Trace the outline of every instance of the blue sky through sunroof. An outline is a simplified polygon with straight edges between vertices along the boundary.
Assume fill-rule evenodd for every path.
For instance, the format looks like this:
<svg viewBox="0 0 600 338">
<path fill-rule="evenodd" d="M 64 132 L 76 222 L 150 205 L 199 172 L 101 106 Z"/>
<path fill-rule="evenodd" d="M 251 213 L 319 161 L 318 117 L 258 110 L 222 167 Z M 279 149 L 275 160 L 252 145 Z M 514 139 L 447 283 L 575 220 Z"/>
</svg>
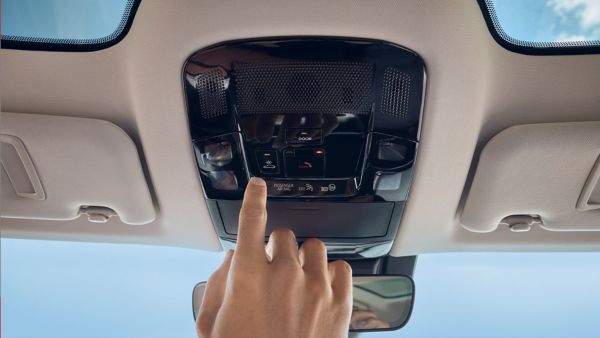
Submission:
<svg viewBox="0 0 600 338">
<path fill-rule="evenodd" d="M 118 26 L 127 4 L 126 0 L 2 0 L 2 35 L 74 39 L 86 39 L 106 37 L 115 31 Z M 537 42 L 576 41 L 600 40 L 600 0 L 493 0 L 494 7 L 503 30 L 510 36 L 519 40 Z"/>
<path fill-rule="evenodd" d="M 502 29 L 510 36 L 520 40 L 532 42 L 552 42 L 600 40 L 600 0 L 493 0 L 495 10 Z"/>
<path fill-rule="evenodd" d="M 2 0 L 2 36 L 11 36 L 62 39 L 97 39 L 109 36 L 118 28 L 126 8 L 128 0 Z"/>
</svg>

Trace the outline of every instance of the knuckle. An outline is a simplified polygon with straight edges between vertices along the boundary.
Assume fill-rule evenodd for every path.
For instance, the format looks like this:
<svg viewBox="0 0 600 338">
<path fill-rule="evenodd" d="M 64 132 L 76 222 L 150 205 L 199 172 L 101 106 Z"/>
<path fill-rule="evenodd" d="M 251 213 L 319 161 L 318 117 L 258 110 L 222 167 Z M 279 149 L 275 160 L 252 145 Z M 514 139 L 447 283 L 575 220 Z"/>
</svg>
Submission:
<svg viewBox="0 0 600 338">
<path fill-rule="evenodd" d="M 282 278 L 286 280 L 296 280 L 300 279 L 302 272 L 301 266 L 290 259 L 283 259 L 274 263 L 274 271 L 278 278 Z"/>
<path fill-rule="evenodd" d="M 212 273 L 207 281 L 207 286 L 211 286 L 217 284 L 221 279 L 221 272 L 220 268 L 218 269 Z"/>
<path fill-rule="evenodd" d="M 288 228 L 277 228 L 272 231 L 271 236 L 272 236 L 279 239 L 291 239 L 295 240 L 295 235 L 293 231 Z"/>
<path fill-rule="evenodd" d="M 326 278 L 322 277 L 316 277 L 311 282 L 306 285 L 306 291 L 308 295 L 316 299 L 321 299 L 325 297 L 330 295 L 331 291 L 331 287 L 328 282 Z"/>
<path fill-rule="evenodd" d="M 246 219 L 247 220 L 258 219 L 262 219 L 264 218 L 266 214 L 264 209 L 260 208 L 242 208 L 240 212 L 240 220 Z"/>
<path fill-rule="evenodd" d="M 341 260 L 336 260 L 330 264 L 335 271 L 343 275 L 351 275 L 352 273 L 352 269 L 349 263 L 345 261 Z"/>
<path fill-rule="evenodd" d="M 326 247 L 324 243 L 320 240 L 318 239 L 312 238 L 307 240 L 302 243 L 302 247 L 307 251 L 320 253 L 322 254 L 326 254 Z"/>
<path fill-rule="evenodd" d="M 200 338 L 206 337 L 210 337 L 211 336 L 212 326 L 211 320 L 209 318 L 210 316 L 206 312 L 201 310 L 198 315 L 198 318 L 196 324 L 196 329 L 197 333 Z"/>
<path fill-rule="evenodd" d="M 353 304 L 352 300 L 350 296 L 343 296 L 345 297 L 340 297 L 336 299 L 335 303 L 336 307 L 340 313 L 344 313 L 351 312 Z"/>
<path fill-rule="evenodd" d="M 196 330 L 198 333 L 198 337 L 208 337 L 210 333 L 210 328 L 206 322 L 208 322 L 201 317 L 204 317 L 201 312 L 196 323 Z"/>
</svg>

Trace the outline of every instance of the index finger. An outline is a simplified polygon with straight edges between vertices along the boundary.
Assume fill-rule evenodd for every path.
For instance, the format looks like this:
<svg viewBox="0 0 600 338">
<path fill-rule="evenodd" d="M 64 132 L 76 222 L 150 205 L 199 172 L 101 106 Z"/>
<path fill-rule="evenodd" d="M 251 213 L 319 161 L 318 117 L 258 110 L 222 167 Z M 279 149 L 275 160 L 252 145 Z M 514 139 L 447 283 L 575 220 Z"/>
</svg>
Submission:
<svg viewBox="0 0 600 338">
<path fill-rule="evenodd" d="M 265 231 L 267 218 L 266 205 L 267 191 L 265 181 L 257 177 L 252 177 L 247 185 L 242 206 L 240 211 L 238 227 L 237 242 L 235 256 L 245 257 L 241 259 L 266 259 L 265 246 Z"/>
</svg>

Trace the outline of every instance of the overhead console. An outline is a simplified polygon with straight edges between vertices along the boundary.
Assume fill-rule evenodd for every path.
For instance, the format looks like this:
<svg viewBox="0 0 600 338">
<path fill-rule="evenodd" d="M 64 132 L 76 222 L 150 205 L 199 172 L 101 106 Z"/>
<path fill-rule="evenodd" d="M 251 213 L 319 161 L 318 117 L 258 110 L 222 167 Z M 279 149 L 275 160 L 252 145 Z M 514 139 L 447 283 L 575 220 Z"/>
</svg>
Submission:
<svg viewBox="0 0 600 338">
<path fill-rule="evenodd" d="M 186 62 L 183 75 L 192 141 L 209 209 L 217 232 L 223 243 L 227 245 L 236 241 L 238 215 L 245 186 L 252 175 L 266 179 L 268 190 L 268 232 L 277 227 L 288 227 L 294 230 L 299 239 L 317 237 L 324 240 L 331 254 L 373 257 L 387 254 L 398 229 L 412 179 L 414 161 L 417 151 L 425 82 L 424 62 L 413 52 L 398 46 L 380 41 L 327 38 L 288 38 L 229 42 L 194 53 Z"/>
</svg>

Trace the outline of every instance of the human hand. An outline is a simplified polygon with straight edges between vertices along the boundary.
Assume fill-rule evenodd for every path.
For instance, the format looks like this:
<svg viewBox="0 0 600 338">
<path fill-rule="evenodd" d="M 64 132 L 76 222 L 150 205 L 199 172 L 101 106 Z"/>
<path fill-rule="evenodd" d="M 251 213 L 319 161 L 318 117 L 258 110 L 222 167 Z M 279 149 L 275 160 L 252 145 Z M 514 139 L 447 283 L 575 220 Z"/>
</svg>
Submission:
<svg viewBox="0 0 600 338">
<path fill-rule="evenodd" d="M 262 179 L 252 178 L 247 186 L 240 215 L 236 251 L 229 251 L 221 267 L 215 271 L 208 281 L 196 325 L 198 337 L 222 337 L 232 338 L 245 337 L 347 337 L 352 307 L 352 274 L 350 265 L 342 260 L 328 263 L 326 248 L 320 240 L 310 239 L 304 242 L 299 249 L 293 232 L 288 229 L 279 228 L 272 231 L 265 251 L 264 238 L 267 217 L 266 208 L 266 185 Z"/>
<path fill-rule="evenodd" d="M 380 329 L 390 328 L 390 323 L 384 320 L 378 318 L 374 312 L 370 310 L 363 310 L 355 308 L 352 313 L 351 318 L 350 325 L 350 329 L 357 330 Z"/>
</svg>

